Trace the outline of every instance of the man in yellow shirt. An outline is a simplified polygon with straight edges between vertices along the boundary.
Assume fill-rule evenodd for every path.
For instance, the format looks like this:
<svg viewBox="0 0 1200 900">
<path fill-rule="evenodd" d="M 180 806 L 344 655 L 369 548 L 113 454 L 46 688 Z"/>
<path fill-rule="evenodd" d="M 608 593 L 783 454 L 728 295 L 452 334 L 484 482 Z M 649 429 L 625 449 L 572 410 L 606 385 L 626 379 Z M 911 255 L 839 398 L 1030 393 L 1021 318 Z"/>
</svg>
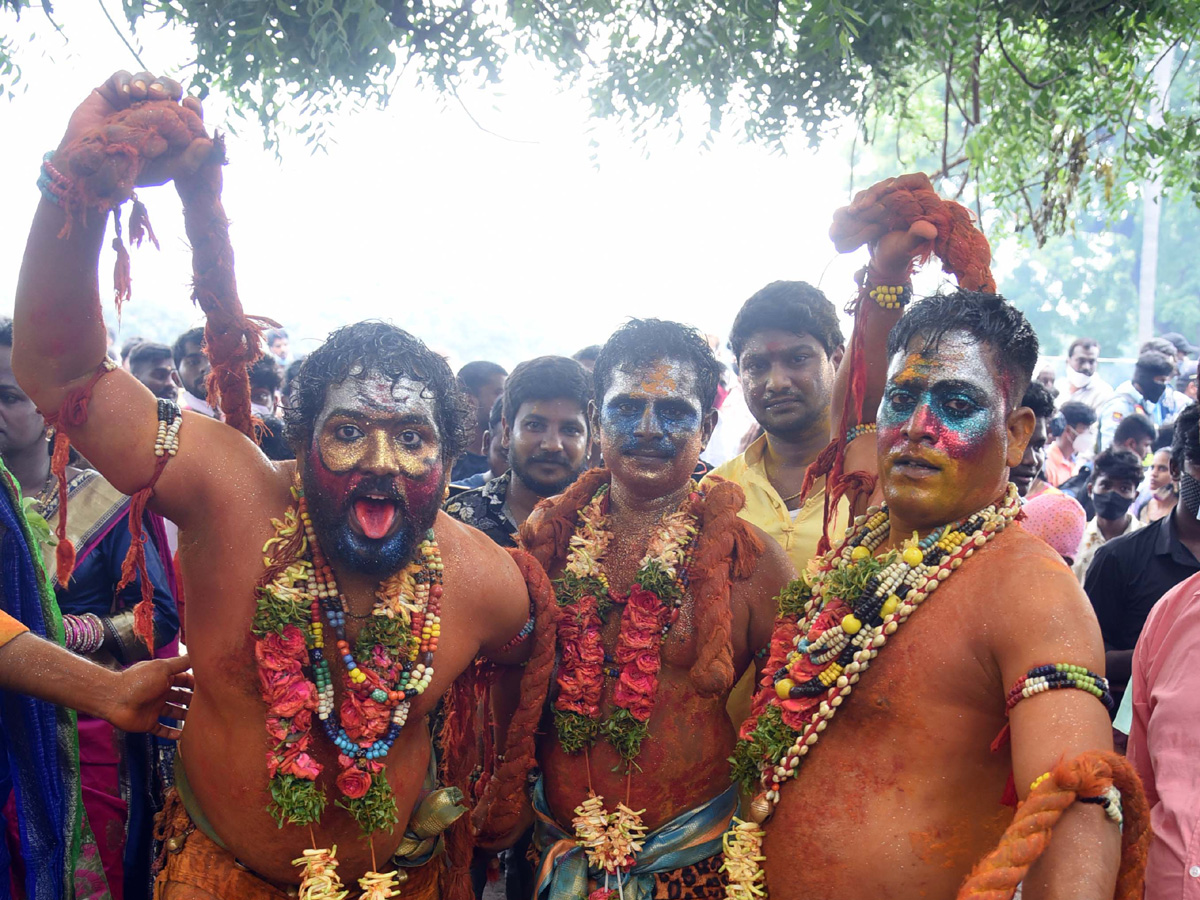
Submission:
<svg viewBox="0 0 1200 900">
<path fill-rule="evenodd" d="M 766 286 L 745 302 L 732 327 L 730 341 L 738 366 L 739 378 L 747 406 L 765 432 L 741 454 L 711 472 L 742 486 L 746 500 L 740 516 L 769 534 L 783 547 L 800 573 L 815 554 L 821 535 L 825 495 L 823 479 L 817 482 L 803 506 L 798 501 L 806 470 L 830 440 L 830 409 L 835 373 L 844 353 L 844 341 L 834 307 L 821 291 L 803 282 L 779 281 Z M 835 534 L 848 523 L 845 510 L 840 508 L 832 526 Z"/>
</svg>

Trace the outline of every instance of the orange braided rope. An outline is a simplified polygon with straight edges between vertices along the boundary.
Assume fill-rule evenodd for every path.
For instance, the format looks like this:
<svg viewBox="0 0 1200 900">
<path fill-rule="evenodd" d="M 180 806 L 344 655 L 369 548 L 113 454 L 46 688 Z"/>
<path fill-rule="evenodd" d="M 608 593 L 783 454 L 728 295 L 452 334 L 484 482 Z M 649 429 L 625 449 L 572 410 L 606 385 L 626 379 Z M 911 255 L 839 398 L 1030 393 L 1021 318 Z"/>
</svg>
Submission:
<svg viewBox="0 0 1200 900">
<path fill-rule="evenodd" d="M 130 258 L 121 237 L 120 206 L 131 197 L 134 202 L 129 224 L 130 240 L 139 245 L 145 236 L 158 246 L 145 208 L 133 194 L 143 163 L 170 151 L 181 152 L 207 134 L 198 114 L 175 102 L 149 101 L 135 104 L 107 118 L 102 126 L 76 139 L 63 150 L 64 165 L 72 184 L 61 200 L 67 218 L 59 237 L 69 236 L 74 222 L 94 210 L 115 215 L 115 297 L 118 310 L 131 296 Z M 208 157 L 193 176 L 175 182 L 184 206 L 185 229 L 193 246 L 194 299 L 206 313 L 206 350 L 213 365 L 208 382 L 212 404 L 224 412 L 227 423 L 255 439 L 257 422 L 251 414 L 248 370 L 261 355 L 261 332 L 269 320 L 246 316 L 242 310 L 233 273 L 233 255 L 220 195 L 224 157 L 223 141 L 217 136 Z M 168 457 L 158 459 L 150 482 L 132 496 L 129 515 L 131 545 L 123 564 L 119 591 L 140 575 L 141 600 L 135 608 L 134 632 L 153 651 L 153 590 L 146 571 L 143 514 Z M 56 437 L 52 467 L 60 484 L 59 545 L 56 555 L 60 583 L 66 583 L 74 564 L 75 549 L 64 539 L 67 507 L 64 472 L 70 441 L 61 430 Z M 87 400 L 102 370 L 81 389 L 70 392 L 57 416 L 47 419 L 69 427 L 82 425 L 87 420 Z"/>
<path fill-rule="evenodd" d="M 940 198 L 925 173 L 914 173 L 885 181 L 856 195 L 851 205 L 835 211 L 829 235 L 839 253 L 847 253 L 874 242 L 891 231 L 906 230 L 917 221 L 931 222 L 938 230 L 930 251 L 942 260 L 944 272 L 954 275 L 962 289 L 994 293 L 996 286 L 990 270 L 990 247 L 985 236 L 975 226 L 970 212 L 960 204 Z M 853 506 L 874 490 L 875 479 L 866 472 L 844 473 L 847 429 L 862 421 L 862 406 L 866 383 L 866 365 L 863 338 L 869 318 L 878 310 L 869 296 L 868 272 L 860 273 L 860 290 L 848 309 L 857 319 L 845 365 L 850 365 L 850 379 L 842 410 L 838 435 L 818 456 L 806 472 L 800 497 L 801 503 L 806 501 L 818 478 L 825 477 L 824 528 L 818 547 L 819 554 L 829 551 L 828 525 L 841 497 L 847 496 Z M 864 203 L 873 193 L 877 195 L 873 205 Z M 922 264 L 928 260 L 928 254 L 918 260 Z"/>
<path fill-rule="evenodd" d="M 1138 900 L 1142 897 L 1146 858 L 1151 836 L 1148 804 L 1139 778 L 1125 757 L 1110 752 L 1090 751 L 1055 767 L 1050 777 L 1036 787 L 1017 810 L 1013 821 L 1003 835 L 997 848 L 976 865 L 957 894 L 957 900 L 1009 900 L 1028 871 L 1049 845 L 1051 832 L 1067 808 L 1080 798 L 1100 796 L 1112 785 L 1121 792 L 1124 819 L 1121 840 L 1121 863 L 1114 896 L 1115 900 Z"/>
<path fill-rule="evenodd" d="M 536 766 L 536 738 L 547 700 L 555 661 L 558 609 L 551 583 L 542 567 L 529 553 L 514 549 L 509 551 L 520 570 L 529 590 L 534 619 L 531 655 L 525 664 L 520 683 L 520 702 L 508 727 L 504 756 L 484 785 L 482 795 L 472 813 L 472 821 L 481 840 L 486 843 L 493 843 L 511 833 L 519 822 L 523 809 L 527 806 L 526 791 L 528 776 Z"/>
</svg>

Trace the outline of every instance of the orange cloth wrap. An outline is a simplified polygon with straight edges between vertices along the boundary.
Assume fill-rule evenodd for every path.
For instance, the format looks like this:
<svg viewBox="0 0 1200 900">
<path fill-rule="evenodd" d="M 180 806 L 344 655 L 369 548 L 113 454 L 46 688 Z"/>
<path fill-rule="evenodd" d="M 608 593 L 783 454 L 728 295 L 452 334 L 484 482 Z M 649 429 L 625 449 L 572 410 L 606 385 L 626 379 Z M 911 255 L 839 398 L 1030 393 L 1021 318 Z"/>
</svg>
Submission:
<svg viewBox="0 0 1200 900">
<path fill-rule="evenodd" d="M 173 790 L 156 822 L 155 837 L 165 842 L 154 890 L 154 898 L 212 898 L 218 900 L 295 900 L 296 886 L 268 881 L 240 865 L 232 854 L 220 847 L 195 827 Z M 441 856 L 422 866 L 402 869 L 409 876 L 401 886 L 401 900 L 438 900 L 442 896 L 439 886 L 439 877 L 444 868 Z M 357 895 L 353 885 L 347 885 L 353 895 Z"/>
<path fill-rule="evenodd" d="M 0 610 L 0 646 L 3 646 L 17 636 L 28 631 L 28 628 L 18 620 Z"/>
</svg>

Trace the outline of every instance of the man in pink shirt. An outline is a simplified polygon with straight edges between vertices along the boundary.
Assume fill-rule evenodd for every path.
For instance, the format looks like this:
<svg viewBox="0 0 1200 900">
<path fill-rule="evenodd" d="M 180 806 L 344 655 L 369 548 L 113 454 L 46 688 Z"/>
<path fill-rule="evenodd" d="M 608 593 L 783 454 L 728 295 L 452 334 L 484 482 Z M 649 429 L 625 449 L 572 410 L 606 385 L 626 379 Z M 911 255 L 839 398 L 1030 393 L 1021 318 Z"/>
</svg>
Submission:
<svg viewBox="0 0 1200 900">
<path fill-rule="evenodd" d="M 1200 900 L 1200 730 L 1196 724 L 1200 717 L 1200 573 L 1170 589 L 1151 611 L 1136 646 L 1132 662 L 1133 716 L 1127 754 L 1144 782 L 1154 835 L 1148 858 L 1144 900 Z"/>
</svg>

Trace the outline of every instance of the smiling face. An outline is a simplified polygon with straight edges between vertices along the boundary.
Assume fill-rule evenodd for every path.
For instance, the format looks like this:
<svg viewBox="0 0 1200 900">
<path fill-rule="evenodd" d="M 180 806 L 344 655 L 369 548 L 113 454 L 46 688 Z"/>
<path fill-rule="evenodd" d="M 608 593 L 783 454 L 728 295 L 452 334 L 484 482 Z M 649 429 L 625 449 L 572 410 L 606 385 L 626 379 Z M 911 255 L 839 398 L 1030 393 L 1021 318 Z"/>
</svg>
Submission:
<svg viewBox="0 0 1200 900">
<path fill-rule="evenodd" d="M 893 357 L 878 417 L 879 468 L 885 497 L 894 515 L 908 527 L 926 530 L 967 517 L 995 501 L 1004 490 L 1009 467 L 1019 463 L 1034 427 L 1034 414 L 1024 407 L 1006 415 L 1005 384 L 991 357 L 991 351 L 964 332 L 948 332 L 935 348 L 926 348 L 924 336 L 916 335 L 906 349 Z"/>
<path fill-rule="evenodd" d="M 604 396 L 600 400 L 596 423 L 602 453 L 615 481 L 637 496 L 648 498 L 663 497 L 684 486 L 694 471 L 700 454 L 711 435 L 716 419 L 714 410 L 704 415 L 695 370 L 678 360 L 660 359 L 643 366 L 617 367 L 613 371 Z"/>
<path fill-rule="evenodd" d="M 433 525 L 445 489 L 447 469 L 435 415 L 435 398 L 423 383 L 407 377 L 393 379 L 374 372 L 359 372 L 329 387 L 323 407 L 314 424 L 302 476 L 315 530 L 328 556 L 364 574 L 381 576 L 393 573 L 409 561 L 425 531 Z"/>
<path fill-rule="evenodd" d="M 822 345 L 813 336 L 772 329 L 755 332 L 747 339 L 738 362 L 739 376 L 748 409 L 766 432 L 785 439 L 802 437 L 815 427 L 827 434 L 830 399 L 838 359 L 827 355 Z"/>
</svg>

